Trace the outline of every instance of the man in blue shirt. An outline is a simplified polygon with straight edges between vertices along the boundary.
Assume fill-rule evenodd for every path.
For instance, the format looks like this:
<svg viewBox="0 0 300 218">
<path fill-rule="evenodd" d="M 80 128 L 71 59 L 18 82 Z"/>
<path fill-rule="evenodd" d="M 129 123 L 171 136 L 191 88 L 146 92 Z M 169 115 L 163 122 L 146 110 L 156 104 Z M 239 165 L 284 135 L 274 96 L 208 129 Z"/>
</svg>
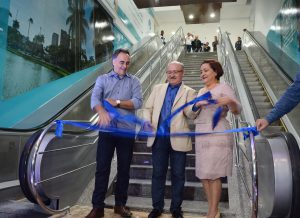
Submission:
<svg viewBox="0 0 300 218">
<path fill-rule="evenodd" d="M 266 117 L 262 119 L 257 119 L 256 124 L 258 131 L 262 131 L 263 130 L 267 127 L 273 122 L 279 119 L 290 111 L 299 104 L 300 100 L 300 73 L 298 73 L 294 82 L 286 91 L 283 95 L 278 101 L 273 108 Z"/>
<path fill-rule="evenodd" d="M 171 113 L 186 103 L 194 99 L 196 96 L 195 90 L 183 84 L 182 80 L 184 73 L 184 67 L 182 63 L 174 61 L 168 65 L 166 74 L 168 83 L 159 84 L 154 87 L 145 105 L 143 112 L 144 119 L 147 121 L 146 127 L 165 134 L 154 137 L 148 137 L 147 146 L 152 148 L 152 162 L 153 168 L 151 189 L 153 210 L 149 214 L 148 218 L 156 218 L 160 216 L 164 207 L 164 200 L 165 184 L 169 161 L 170 160 L 172 191 L 172 198 L 170 208 L 173 218 L 183 218 L 181 207 L 183 199 L 183 195 L 185 179 L 185 173 L 186 153 L 192 149 L 191 137 L 170 137 L 168 133 L 185 132 L 189 132 L 187 118 L 195 118 L 196 114 L 192 110 L 192 106 L 185 107 L 183 111 L 174 116 L 170 123 L 165 121 Z"/>
<path fill-rule="evenodd" d="M 135 124 L 122 121 L 115 121 L 105 109 L 102 104 L 103 100 L 108 101 L 111 105 L 117 109 L 120 114 L 125 115 L 131 114 L 134 115 L 136 109 L 139 109 L 142 105 L 142 96 L 141 85 L 137 77 L 134 76 L 127 73 L 127 70 L 130 63 L 130 56 L 128 51 L 124 49 L 117 49 L 113 55 L 113 71 L 98 77 L 91 96 L 91 107 L 99 116 L 98 122 L 99 126 L 104 127 L 108 126 L 118 128 L 127 129 L 135 131 Z M 114 212 L 124 217 L 131 217 L 131 211 L 125 206 L 127 201 L 127 193 L 129 182 L 129 175 L 130 165 L 133 153 L 134 137 L 126 137 L 114 135 L 113 133 L 103 132 L 99 131 L 99 135 L 97 153 L 97 166 L 95 176 L 95 186 L 92 199 L 93 208 L 87 217 L 88 218 L 95 218 L 104 217 L 104 201 L 107 190 L 109 179 L 111 163 L 115 148 L 117 155 L 117 162 L 118 166 L 117 179 L 115 190 L 115 203 Z"/>
</svg>

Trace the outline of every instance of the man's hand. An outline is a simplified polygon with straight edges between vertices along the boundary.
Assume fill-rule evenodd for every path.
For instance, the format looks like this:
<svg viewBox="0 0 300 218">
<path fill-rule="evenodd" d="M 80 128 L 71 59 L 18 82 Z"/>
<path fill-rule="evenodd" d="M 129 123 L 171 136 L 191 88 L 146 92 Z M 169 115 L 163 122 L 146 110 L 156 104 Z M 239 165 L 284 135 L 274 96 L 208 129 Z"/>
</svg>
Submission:
<svg viewBox="0 0 300 218">
<path fill-rule="evenodd" d="M 264 130 L 265 128 L 269 126 L 269 122 L 265 119 L 257 119 L 256 122 L 257 130 L 260 131 Z"/>
<path fill-rule="evenodd" d="M 100 127 L 104 127 L 109 125 L 110 124 L 111 118 L 109 114 L 105 109 L 100 109 L 102 110 L 98 110 L 98 113 L 97 111 L 99 117 L 98 120 L 98 124 Z"/>
<path fill-rule="evenodd" d="M 115 99 L 110 98 L 108 98 L 104 100 L 108 101 L 113 107 L 117 107 L 117 103 Z"/>
</svg>

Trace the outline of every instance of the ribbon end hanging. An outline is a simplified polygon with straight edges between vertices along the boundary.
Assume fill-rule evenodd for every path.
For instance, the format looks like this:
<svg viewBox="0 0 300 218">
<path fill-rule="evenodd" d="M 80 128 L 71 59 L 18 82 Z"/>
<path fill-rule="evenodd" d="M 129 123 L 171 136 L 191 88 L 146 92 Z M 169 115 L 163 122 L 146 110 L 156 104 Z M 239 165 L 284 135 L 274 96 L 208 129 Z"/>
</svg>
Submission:
<svg viewBox="0 0 300 218">
<path fill-rule="evenodd" d="M 56 127 L 55 134 L 58 138 L 62 138 L 63 132 L 63 122 L 61 120 L 57 120 L 55 121 L 56 123 Z"/>
</svg>

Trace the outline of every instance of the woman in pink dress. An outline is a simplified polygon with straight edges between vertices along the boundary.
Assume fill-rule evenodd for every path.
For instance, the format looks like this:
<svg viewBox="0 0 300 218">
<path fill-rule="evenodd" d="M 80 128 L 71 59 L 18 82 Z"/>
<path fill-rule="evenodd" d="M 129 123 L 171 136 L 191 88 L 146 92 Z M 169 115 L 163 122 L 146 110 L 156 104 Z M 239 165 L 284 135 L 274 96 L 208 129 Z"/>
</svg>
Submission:
<svg viewBox="0 0 300 218">
<path fill-rule="evenodd" d="M 195 145 L 196 157 L 196 175 L 201 181 L 203 185 L 208 202 L 208 207 L 207 218 L 220 218 L 220 213 L 218 207 L 221 195 L 222 187 L 220 177 L 231 176 L 232 172 L 233 152 L 233 134 L 213 134 L 209 135 L 197 136 Z M 219 81 L 224 72 L 220 63 L 214 60 L 205 60 L 200 67 L 200 77 L 206 86 L 199 91 L 198 96 L 210 91 L 212 95 L 212 98 L 216 100 L 217 104 L 210 104 L 206 101 L 197 102 L 194 106 L 192 110 L 200 112 L 194 122 L 196 125 L 196 131 L 199 132 L 222 131 L 230 129 L 230 125 L 226 117 L 228 111 L 234 114 L 239 114 L 241 109 L 240 105 L 235 96 L 233 89 L 228 85 Z M 212 120 L 216 109 L 221 106 L 222 108 L 221 118 L 214 129 L 212 129 Z"/>
</svg>

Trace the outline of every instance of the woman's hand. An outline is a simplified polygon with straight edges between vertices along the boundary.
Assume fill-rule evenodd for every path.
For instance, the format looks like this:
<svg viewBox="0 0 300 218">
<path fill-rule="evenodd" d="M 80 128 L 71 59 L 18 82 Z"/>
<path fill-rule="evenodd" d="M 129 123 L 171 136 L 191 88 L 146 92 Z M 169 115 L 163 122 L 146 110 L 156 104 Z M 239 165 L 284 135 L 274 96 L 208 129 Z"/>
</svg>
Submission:
<svg viewBox="0 0 300 218">
<path fill-rule="evenodd" d="M 198 101 L 195 105 L 196 107 L 200 108 L 209 104 L 208 101 L 204 100 L 202 101 Z"/>
<path fill-rule="evenodd" d="M 226 97 L 221 97 L 217 99 L 217 105 L 220 106 L 230 106 L 230 103 L 231 105 L 233 101 L 230 97 L 224 96 Z"/>
<path fill-rule="evenodd" d="M 233 99 L 227 96 L 223 96 L 225 97 L 221 97 L 217 99 L 217 105 L 220 106 L 228 106 L 229 110 L 230 108 L 231 113 L 232 113 L 236 115 L 240 113 L 240 111 L 239 104 Z"/>
</svg>

